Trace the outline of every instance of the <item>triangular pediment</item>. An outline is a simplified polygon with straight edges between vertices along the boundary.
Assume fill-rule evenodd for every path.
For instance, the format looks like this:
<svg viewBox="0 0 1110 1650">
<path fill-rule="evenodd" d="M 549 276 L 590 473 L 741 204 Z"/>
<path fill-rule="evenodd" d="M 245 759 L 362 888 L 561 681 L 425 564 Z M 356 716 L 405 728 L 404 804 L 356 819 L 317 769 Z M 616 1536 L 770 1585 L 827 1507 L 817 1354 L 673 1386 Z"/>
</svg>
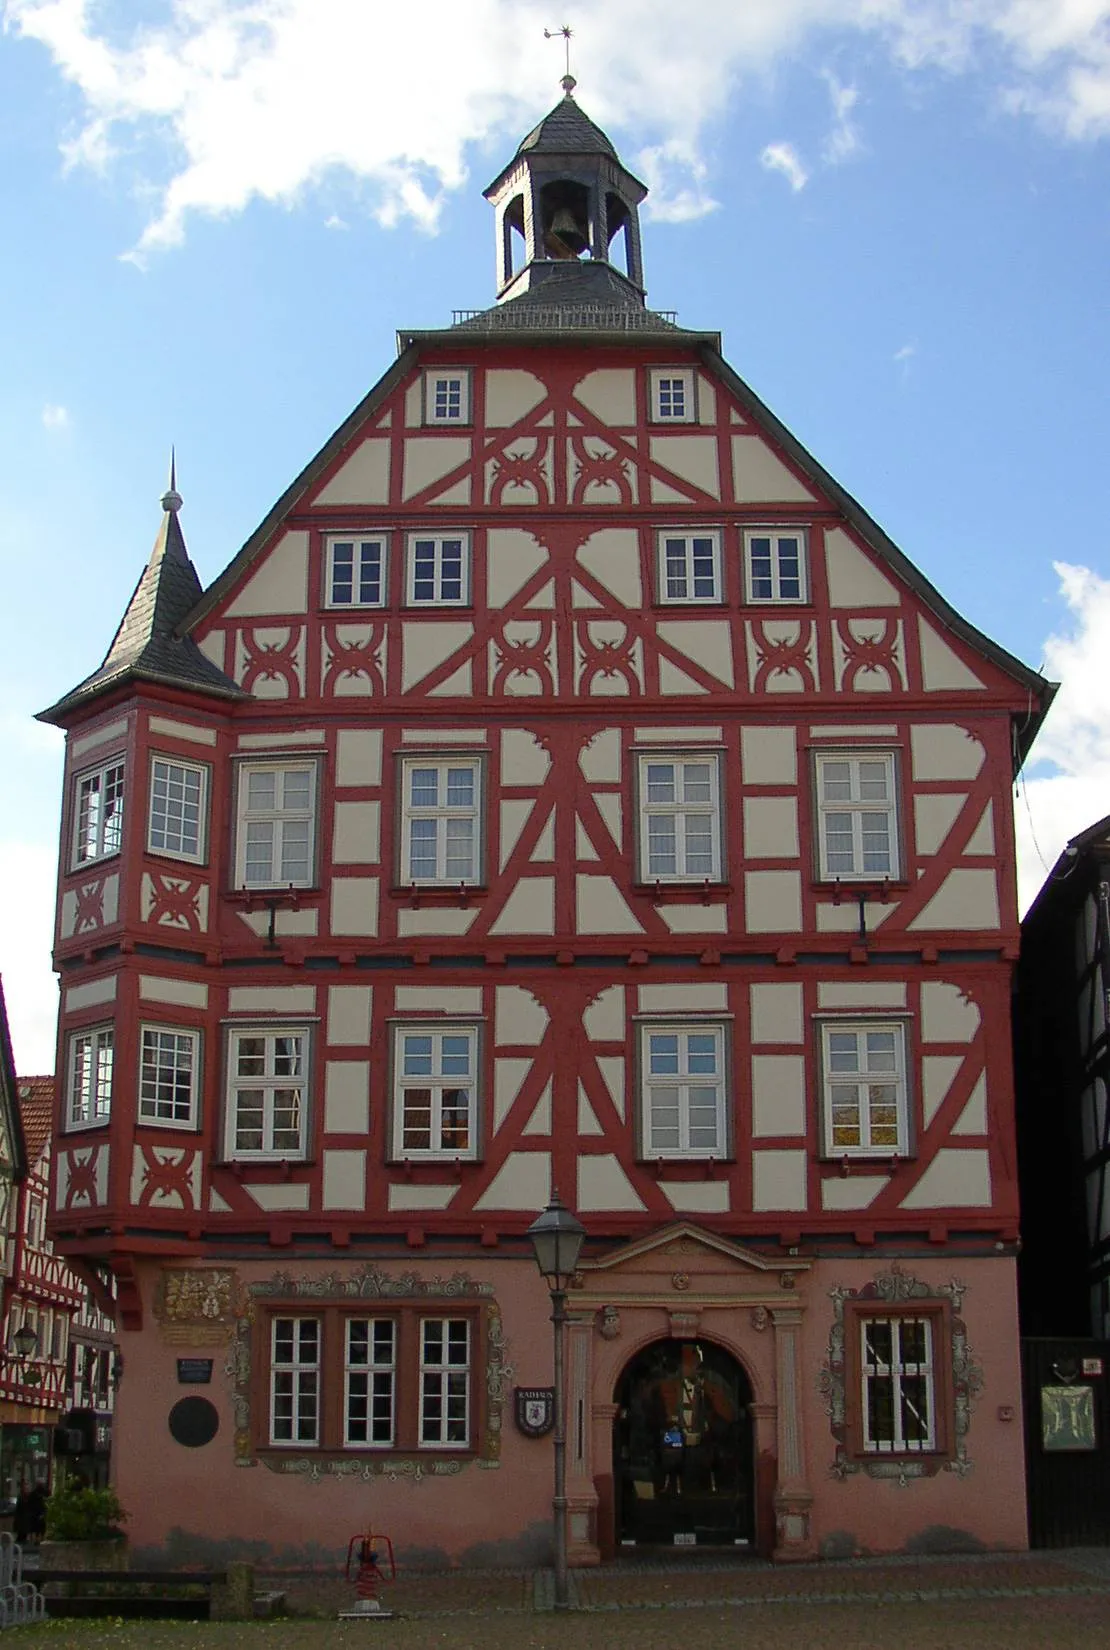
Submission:
<svg viewBox="0 0 1110 1650">
<path fill-rule="evenodd" d="M 606 1255 L 581 1262 L 579 1269 L 582 1274 L 635 1274 L 654 1273 L 664 1270 L 682 1270 L 692 1261 L 717 1263 L 726 1262 L 729 1268 L 761 1275 L 808 1271 L 811 1261 L 797 1257 L 767 1256 L 690 1222 L 677 1222 L 634 1242 L 620 1244 Z"/>
</svg>

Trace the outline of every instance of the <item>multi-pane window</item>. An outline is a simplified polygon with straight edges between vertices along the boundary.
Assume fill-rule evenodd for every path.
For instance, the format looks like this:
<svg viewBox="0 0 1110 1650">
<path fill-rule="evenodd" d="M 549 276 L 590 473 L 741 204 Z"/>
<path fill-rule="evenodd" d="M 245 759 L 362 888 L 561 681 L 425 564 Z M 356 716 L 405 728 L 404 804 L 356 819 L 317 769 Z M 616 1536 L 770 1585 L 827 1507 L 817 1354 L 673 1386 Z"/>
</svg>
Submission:
<svg viewBox="0 0 1110 1650">
<path fill-rule="evenodd" d="M 821 1025 L 823 1093 L 825 1118 L 825 1150 L 831 1155 L 862 1155 L 889 1156 L 907 1151 L 907 1092 L 905 1028 L 902 1022 L 866 1022 L 850 1024 L 827 1020 Z"/>
<path fill-rule="evenodd" d="M 403 883 L 474 883 L 479 880 L 481 840 L 481 762 L 476 757 L 443 761 L 415 757 L 402 763 L 402 844 L 400 876 Z"/>
<path fill-rule="evenodd" d="M 421 1324 L 421 1369 L 419 1440 L 422 1447 L 466 1448 L 469 1443 L 470 1383 L 470 1321 L 464 1318 L 425 1318 Z"/>
<path fill-rule="evenodd" d="M 395 1442 L 397 1327 L 393 1319 L 385 1318 L 349 1318 L 345 1325 L 345 1355 L 343 1409 L 344 1421 L 343 1442 L 350 1447 L 389 1447 Z"/>
<path fill-rule="evenodd" d="M 722 1025 L 702 1023 L 682 1025 L 650 1025 L 641 1028 L 642 1153 L 647 1157 L 722 1157 L 728 1153 L 725 1099 L 725 1037 Z"/>
<path fill-rule="evenodd" d="M 938 1448 L 935 1411 L 934 1360 L 934 1322 L 931 1316 L 881 1316 L 859 1319 L 862 1420 L 862 1438 L 864 1453 L 905 1454 L 928 1452 Z"/>
<path fill-rule="evenodd" d="M 661 533 L 659 540 L 660 571 L 659 576 L 660 600 L 666 603 L 690 603 L 720 601 L 722 593 L 720 566 L 720 537 L 716 531 L 703 532 Z"/>
<path fill-rule="evenodd" d="M 804 529 L 749 529 L 744 534 L 746 591 L 747 599 L 752 602 L 804 602 L 808 598 L 806 539 Z"/>
<path fill-rule="evenodd" d="M 647 881 L 717 880 L 721 879 L 719 765 L 715 755 L 677 756 L 643 754 L 639 766 L 640 834 L 640 876 Z"/>
<path fill-rule="evenodd" d="M 231 1031 L 229 1047 L 226 1151 L 229 1158 L 304 1157 L 306 1141 L 307 1069 L 309 1037 L 305 1030 L 251 1028 Z"/>
<path fill-rule="evenodd" d="M 467 535 L 457 533 L 448 535 L 414 534 L 409 539 L 407 602 L 411 605 L 466 605 L 469 600 L 469 539 Z"/>
<path fill-rule="evenodd" d="M 76 782 L 73 863 L 78 866 L 118 853 L 121 845 L 124 802 L 124 762 L 116 760 L 95 770 L 80 775 Z"/>
<path fill-rule="evenodd" d="M 239 804 L 236 884 L 241 887 L 309 886 L 314 879 L 315 763 L 284 764 L 268 762 L 242 764 L 239 777 Z"/>
<path fill-rule="evenodd" d="M 71 1128 L 105 1123 L 110 1117 L 113 1076 L 114 1032 L 113 1027 L 105 1026 L 74 1034 L 69 1040 L 69 1061 L 67 1095 L 67 1123 Z"/>
<path fill-rule="evenodd" d="M 317 1445 L 320 1437 L 321 1361 L 321 1323 L 317 1317 L 274 1317 L 271 1323 L 270 1402 L 269 1442 L 274 1445 Z"/>
<path fill-rule="evenodd" d="M 203 832 L 207 771 L 203 766 L 160 757 L 152 759 L 148 844 L 150 851 L 196 861 L 202 858 L 204 849 Z"/>
<path fill-rule="evenodd" d="M 819 755 L 815 758 L 819 831 L 819 869 L 822 879 L 888 879 L 899 875 L 896 786 L 894 756 L 889 753 L 868 752 L 852 755 L 843 753 Z"/>
<path fill-rule="evenodd" d="M 427 424 L 467 424 L 470 420 L 470 390 L 469 373 L 466 369 L 446 368 L 426 371 L 424 378 L 424 417 Z"/>
<path fill-rule="evenodd" d="M 386 568 L 387 542 L 384 536 L 356 536 L 331 536 L 327 542 L 327 604 L 333 607 L 381 607 L 386 600 Z"/>
<path fill-rule="evenodd" d="M 398 1026 L 395 1033 L 394 1076 L 395 1102 L 394 1155 L 400 1159 L 476 1157 L 476 1136 L 478 1060 L 478 1032 L 476 1026 Z"/>
<path fill-rule="evenodd" d="M 199 1032 L 144 1025 L 141 1029 L 138 1117 L 140 1122 L 192 1127 L 196 1126 L 199 1067 Z"/>
<path fill-rule="evenodd" d="M 678 423 L 691 422 L 696 418 L 695 389 L 693 369 L 673 368 L 652 369 L 650 376 L 651 419 L 656 422 Z"/>
</svg>

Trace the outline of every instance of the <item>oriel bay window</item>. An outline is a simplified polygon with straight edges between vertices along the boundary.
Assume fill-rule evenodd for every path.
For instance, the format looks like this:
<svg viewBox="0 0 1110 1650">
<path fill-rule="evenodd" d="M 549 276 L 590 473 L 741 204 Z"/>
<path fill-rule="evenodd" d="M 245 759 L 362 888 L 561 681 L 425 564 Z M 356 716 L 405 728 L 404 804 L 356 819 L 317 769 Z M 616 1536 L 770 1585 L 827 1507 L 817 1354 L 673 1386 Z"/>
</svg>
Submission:
<svg viewBox="0 0 1110 1650">
<path fill-rule="evenodd" d="M 166 1026 L 142 1025 L 140 1032 L 140 1058 L 138 1116 L 140 1122 L 195 1129 L 198 1121 L 198 1098 L 200 1067 L 200 1035 L 198 1031 Z"/>
<path fill-rule="evenodd" d="M 202 859 L 205 851 L 204 831 L 207 783 L 207 769 L 203 766 L 162 757 L 153 757 L 151 765 L 151 780 L 148 843 L 151 852 L 196 862 Z"/>
<path fill-rule="evenodd" d="M 474 1448 L 479 1432 L 480 1385 L 472 1378 L 477 1359 L 478 1321 L 472 1313 L 430 1314 L 416 1306 L 399 1303 L 388 1311 L 368 1314 L 346 1305 L 323 1305 L 312 1312 L 275 1310 L 269 1319 L 266 1422 L 260 1445 L 278 1449 L 308 1449 L 326 1452 L 419 1451 L 467 1451 Z"/>
<path fill-rule="evenodd" d="M 400 1161 L 472 1159 L 477 1156 L 479 1031 L 476 1025 L 398 1023 L 394 1028 L 393 1074 L 394 1078 L 393 1156 Z"/>
<path fill-rule="evenodd" d="M 306 1155 L 307 1139 L 308 1066 L 310 1037 L 307 1028 L 238 1027 L 229 1032 L 225 1148 L 228 1159 L 300 1159 Z"/>
<path fill-rule="evenodd" d="M 69 1039 L 67 1074 L 66 1121 L 68 1128 L 80 1128 L 107 1122 L 111 1113 L 114 1055 L 114 1027 L 102 1026 L 73 1034 Z"/>
<path fill-rule="evenodd" d="M 115 758 L 97 769 L 79 775 L 76 781 L 72 860 L 73 867 L 78 867 L 117 854 L 121 848 L 124 801 L 124 761 L 120 758 Z"/>
</svg>

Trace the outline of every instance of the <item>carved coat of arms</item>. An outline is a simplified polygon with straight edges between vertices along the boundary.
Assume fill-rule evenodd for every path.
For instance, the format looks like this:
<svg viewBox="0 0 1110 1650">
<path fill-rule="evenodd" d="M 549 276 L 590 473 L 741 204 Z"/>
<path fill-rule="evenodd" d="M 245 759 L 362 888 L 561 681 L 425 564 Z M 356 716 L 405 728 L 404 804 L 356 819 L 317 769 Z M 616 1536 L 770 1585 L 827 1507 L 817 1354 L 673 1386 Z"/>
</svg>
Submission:
<svg viewBox="0 0 1110 1650">
<path fill-rule="evenodd" d="M 515 1399 L 515 1418 L 518 1429 L 527 1436 L 536 1437 L 542 1436 L 553 1428 L 555 1416 L 554 1389 L 549 1387 L 515 1387 L 514 1391 Z"/>
</svg>

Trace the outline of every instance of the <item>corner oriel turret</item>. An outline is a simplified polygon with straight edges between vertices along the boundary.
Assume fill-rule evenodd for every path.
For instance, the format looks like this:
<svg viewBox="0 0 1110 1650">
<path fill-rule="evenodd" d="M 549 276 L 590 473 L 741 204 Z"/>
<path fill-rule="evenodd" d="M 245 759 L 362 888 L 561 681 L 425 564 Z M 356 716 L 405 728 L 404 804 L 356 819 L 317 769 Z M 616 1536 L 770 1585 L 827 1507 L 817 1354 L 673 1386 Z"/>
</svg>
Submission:
<svg viewBox="0 0 1110 1650">
<path fill-rule="evenodd" d="M 484 192 L 497 211 L 497 262 L 498 302 L 514 299 L 548 282 L 566 283 L 569 265 L 575 269 L 573 281 L 582 298 L 603 294 L 612 303 L 615 291 L 626 302 L 644 306 L 644 285 L 638 209 L 648 190 L 623 166 L 610 139 L 582 111 L 573 97 L 575 81 L 569 74 L 563 78 L 564 96 L 558 105 L 522 140 L 512 161 Z"/>
</svg>

